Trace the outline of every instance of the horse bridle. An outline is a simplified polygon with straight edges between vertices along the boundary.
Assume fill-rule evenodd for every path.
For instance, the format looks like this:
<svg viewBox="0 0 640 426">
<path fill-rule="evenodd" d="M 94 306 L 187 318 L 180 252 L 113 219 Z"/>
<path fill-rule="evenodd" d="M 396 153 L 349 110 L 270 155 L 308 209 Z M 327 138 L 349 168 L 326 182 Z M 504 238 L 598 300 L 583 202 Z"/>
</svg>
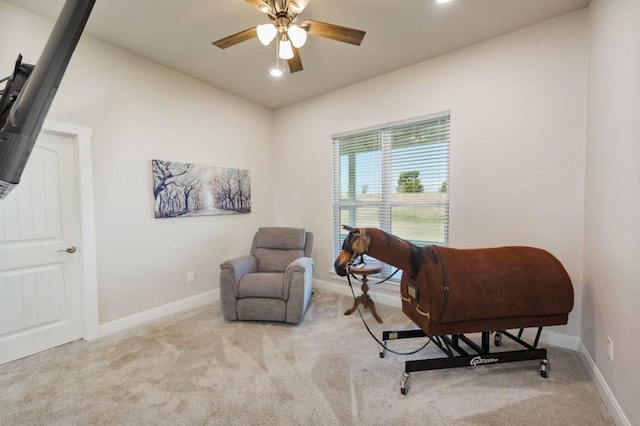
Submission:
<svg viewBox="0 0 640 426">
<path fill-rule="evenodd" d="M 358 304 L 356 303 L 358 313 L 368 333 L 380 347 L 389 352 L 402 356 L 412 355 L 423 350 L 433 339 L 431 335 L 424 345 L 414 350 L 407 352 L 400 352 L 388 347 L 385 342 L 383 342 L 374 335 L 364 318 Z M 347 263 L 347 280 L 354 299 L 356 301 L 356 297 L 351 280 L 352 276 L 358 283 L 363 281 L 357 277 L 350 270 L 352 262 Z M 374 285 L 378 285 L 390 279 L 398 272 L 400 268 L 396 268 L 396 270 L 383 280 L 371 284 Z M 367 253 L 363 253 L 354 257 L 360 256 L 363 262 L 362 256 Z"/>
<path fill-rule="evenodd" d="M 371 240 L 366 238 L 366 231 L 362 228 L 352 228 L 350 231 L 350 235 L 348 239 L 345 243 L 353 238 L 351 235 L 357 233 L 360 239 L 363 249 L 362 253 L 358 253 L 353 248 L 353 243 L 350 244 L 350 248 L 353 250 L 350 261 L 346 263 L 345 268 L 347 272 L 347 277 L 350 287 L 351 285 L 350 277 L 353 277 L 356 281 L 361 282 L 361 279 L 351 272 L 351 267 L 356 265 L 365 264 L 364 255 L 368 254 L 368 251 Z M 392 278 L 399 270 L 397 267 L 391 274 L 382 280 L 371 284 L 372 285 L 378 285 Z M 344 244 L 343 249 L 344 251 Z"/>
<path fill-rule="evenodd" d="M 358 265 L 362 263 L 366 264 L 363 255 L 368 254 L 369 242 L 364 238 L 366 234 L 362 228 L 357 228 L 360 237 L 364 245 L 364 251 L 361 253 L 357 253 L 353 248 L 353 244 L 351 244 L 352 253 L 350 261 L 346 263 L 345 268 L 347 272 L 347 280 L 355 301 L 356 297 L 351 280 L 352 276 L 357 282 L 362 282 L 351 270 L 352 265 Z M 384 349 L 392 353 L 403 356 L 414 354 L 424 349 L 433 339 L 431 335 L 424 345 L 414 350 L 407 352 L 402 352 L 396 351 L 390 348 L 383 342 L 378 339 L 373 333 L 366 322 L 357 303 L 356 302 L 357 309 L 360 317 L 366 329 L 371 337 Z M 378 285 L 392 278 L 401 268 L 396 268 L 391 274 L 382 280 L 370 285 Z M 350 229 L 350 234 L 355 233 L 356 229 Z M 344 251 L 347 240 L 344 241 L 343 249 Z M 349 236 L 348 240 L 354 237 Z M 359 259 L 359 262 L 355 262 Z"/>
<path fill-rule="evenodd" d="M 350 262 L 347 264 L 353 264 L 354 260 L 359 256 L 362 260 L 363 255 L 368 253 L 370 242 L 366 237 L 366 233 L 363 228 L 355 228 L 350 231 L 349 241 L 351 241 L 354 237 L 352 235 L 358 234 L 360 243 L 362 246 L 362 252 L 358 254 L 353 247 L 353 243 L 350 244 L 351 248 L 353 251 Z"/>
</svg>

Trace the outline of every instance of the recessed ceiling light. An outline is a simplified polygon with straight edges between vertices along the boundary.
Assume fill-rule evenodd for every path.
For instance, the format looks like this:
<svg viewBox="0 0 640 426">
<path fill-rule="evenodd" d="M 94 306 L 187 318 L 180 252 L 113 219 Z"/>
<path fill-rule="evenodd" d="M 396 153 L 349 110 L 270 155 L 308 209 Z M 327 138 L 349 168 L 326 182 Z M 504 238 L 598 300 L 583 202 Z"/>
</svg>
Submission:
<svg viewBox="0 0 640 426">
<path fill-rule="evenodd" d="M 283 75 L 283 71 L 281 69 L 277 68 L 274 68 L 270 70 L 270 74 L 274 77 L 280 77 Z"/>
<path fill-rule="evenodd" d="M 452 0 L 435 0 L 438 2 L 436 3 L 444 4 L 449 2 Z"/>
</svg>

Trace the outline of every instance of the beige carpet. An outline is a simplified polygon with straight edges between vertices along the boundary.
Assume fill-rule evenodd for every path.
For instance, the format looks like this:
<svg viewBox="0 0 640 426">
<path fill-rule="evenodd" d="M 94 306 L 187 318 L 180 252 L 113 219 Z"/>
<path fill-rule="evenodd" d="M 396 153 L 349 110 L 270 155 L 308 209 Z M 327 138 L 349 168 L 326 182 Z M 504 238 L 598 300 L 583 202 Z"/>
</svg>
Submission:
<svg viewBox="0 0 640 426">
<path fill-rule="evenodd" d="M 103 338 L 90 343 L 78 341 L 0 367 L 0 425 L 66 424 L 278 425 L 613 425 L 594 386 L 588 379 L 579 353 L 549 347 L 551 370 L 549 379 L 540 378 L 537 361 L 412 373 L 408 395 L 401 395 L 399 385 L 405 357 L 390 354 L 379 359 L 377 345 L 366 332 L 357 313 L 347 317 L 342 314 L 353 302 L 348 297 L 322 291 L 312 302 L 303 322 L 299 326 L 254 322 L 225 322 L 217 305 L 170 317 L 136 329 Z M 378 311 L 386 323 L 369 322 L 375 331 L 412 326 L 398 309 L 379 304 Z M 423 340 L 394 342 L 394 347 L 400 349 L 416 348 Z M 418 358 L 441 355 L 431 344 Z"/>
</svg>

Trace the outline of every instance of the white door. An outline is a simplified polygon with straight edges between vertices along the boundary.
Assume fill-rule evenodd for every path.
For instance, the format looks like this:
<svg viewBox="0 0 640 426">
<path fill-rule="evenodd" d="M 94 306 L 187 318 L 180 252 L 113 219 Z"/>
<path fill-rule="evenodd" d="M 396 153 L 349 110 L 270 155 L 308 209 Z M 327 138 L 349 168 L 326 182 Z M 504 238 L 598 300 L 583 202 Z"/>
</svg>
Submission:
<svg viewBox="0 0 640 426">
<path fill-rule="evenodd" d="M 0 200 L 0 364 L 78 339 L 83 337 L 82 295 L 79 218 L 75 157 L 75 145 L 73 137 L 42 132 L 32 152 L 20 182 L 4 200 Z"/>
</svg>

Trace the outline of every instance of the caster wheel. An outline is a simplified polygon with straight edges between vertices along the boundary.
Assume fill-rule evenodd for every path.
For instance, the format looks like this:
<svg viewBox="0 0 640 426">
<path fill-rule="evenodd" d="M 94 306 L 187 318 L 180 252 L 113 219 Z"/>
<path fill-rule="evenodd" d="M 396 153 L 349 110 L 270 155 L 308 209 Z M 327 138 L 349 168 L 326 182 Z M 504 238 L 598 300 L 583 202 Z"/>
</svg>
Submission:
<svg viewBox="0 0 640 426">
<path fill-rule="evenodd" d="M 408 391 L 408 381 L 410 377 L 410 374 L 406 372 L 403 372 L 400 387 L 400 391 L 402 395 L 406 395 Z"/>
<path fill-rule="evenodd" d="M 502 334 L 498 332 L 497 331 L 494 337 L 494 342 L 495 346 L 501 346 L 502 342 Z"/>
<path fill-rule="evenodd" d="M 541 361 L 540 369 L 540 373 L 541 377 L 546 378 L 544 379 L 548 378 L 549 374 L 549 366 L 550 368 L 549 361 L 546 359 L 545 359 Z"/>
</svg>

